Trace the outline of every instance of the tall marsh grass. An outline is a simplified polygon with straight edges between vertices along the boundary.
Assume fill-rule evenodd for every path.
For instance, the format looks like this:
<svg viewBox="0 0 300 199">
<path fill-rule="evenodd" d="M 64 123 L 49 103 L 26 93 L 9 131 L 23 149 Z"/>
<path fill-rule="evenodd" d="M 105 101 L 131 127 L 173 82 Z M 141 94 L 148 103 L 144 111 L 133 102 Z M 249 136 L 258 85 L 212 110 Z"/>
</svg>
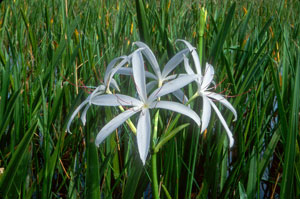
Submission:
<svg viewBox="0 0 300 199">
<path fill-rule="evenodd" d="M 204 133 L 200 134 L 196 125 L 189 125 L 180 132 L 161 149 L 157 155 L 159 194 L 162 198 L 300 198 L 300 154 L 299 150 L 300 86 L 300 18 L 299 14 L 300 4 L 298 0 L 242 1 L 227 0 L 223 1 L 172 1 L 168 0 L 154 1 L 139 0 L 111 1 L 30 0 L 3 0 L 0 5 L 0 198 L 152 198 L 150 162 L 143 166 L 138 154 L 134 135 L 126 124 L 106 140 L 98 149 L 93 141 L 100 129 L 118 113 L 118 109 L 91 108 L 87 115 L 87 123 L 84 127 L 78 118 L 72 124 L 72 135 L 65 132 L 70 115 L 94 88 L 89 87 L 101 84 L 107 64 L 114 58 L 132 52 L 132 42 L 141 40 L 149 45 L 156 55 L 160 55 L 158 61 L 163 64 L 177 52 L 180 45 L 175 45 L 175 39 L 186 39 L 199 48 L 203 44 L 202 63 L 209 62 L 215 67 L 217 92 L 224 94 L 237 110 L 238 120 L 234 123 L 231 112 L 219 107 L 233 133 L 235 140 L 234 147 L 229 149 L 225 131 L 213 112 L 210 124 Z M 201 7 L 207 8 L 207 20 L 202 43 L 199 34 L 199 19 Z M 119 76 L 117 82 L 127 88 L 127 94 L 135 95 L 133 82 Z M 161 131 L 166 128 L 166 120 L 177 117 L 162 111 L 158 126 Z M 196 88 L 191 86 L 184 91 L 190 96 Z M 178 126 L 187 123 L 183 117 L 176 122 Z M 201 106 L 201 100 L 193 104 L 194 110 Z"/>
</svg>

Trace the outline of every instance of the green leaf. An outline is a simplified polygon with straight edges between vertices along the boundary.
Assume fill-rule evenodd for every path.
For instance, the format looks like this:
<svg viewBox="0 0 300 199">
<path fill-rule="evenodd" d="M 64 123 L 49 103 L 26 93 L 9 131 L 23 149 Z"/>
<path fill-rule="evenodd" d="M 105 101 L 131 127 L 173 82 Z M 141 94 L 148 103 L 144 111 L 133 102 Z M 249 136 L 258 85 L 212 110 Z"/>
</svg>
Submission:
<svg viewBox="0 0 300 199">
<path fill-rule="evenodd" d="M 229 33 L 231 23 L 234 15 L 234 11 L 236 6 L 236 3 L 233 3 L 229 10 L 224 22 L 221 29 L 218 34 L 217 38 L 214 43 L 213 46 L 210 51 L 210 59 L 212 63 L 212 65 L 216 65 L 215 64 L 221 51 L 226 38 L 228 33 Z"/>
<path fill-rule="evenodd" d="M 156 146 L 155 145 L 154 153 L 157 153 L 160 149 L 162 147 L 179 132 L 191 124 L 187 123 L 185 124 L 183 124 L 174 129 L 170 132 L 169 133 L 165 133 L 161 138 Z"/>
<path fill-rule="evenodd" d="M 22 18 L 25 24 L 27 30 L 29 34 L 29 37 L 30 41 L 33 51 L 34 55 L 36 53 L 37 47 L 35 37 L 32 31 L 29 21 L 26 16 L 26 15 L 23 10 L 24 9 L 20 9 L 22 16 Z"/>
<path fill-rule="evenodd" d="M 252 199 L 254 199 L 257 192 L 256 193 L 257 183 L 257 163 L 256 150 L 257 149 L 253 148 L 251 155 L 250 165 L 248 173 L 247 193 L 247 194 L 250 199 L 254 198 Z"/>
<path fill-rule="evenodd" d="M 273 135 L 270 142 L 269 142 L 265 151 L 260 161 L 259 162 L 258 170 L 259 176 L 259 178 L 261 178 L 265 170 L 268 165 L 271 158 L 274 153 L 274 151 L 280 139 L 280 137 L 281 135 L 279 130 L 276 130 Z"/>
<path fill-rule="evenodd" d="M 293 198 L 295 197 L 294 186 L 295 159 L 296 153 L 296 138 L 298 129 L 299 113 L 300 97 L 299 93 L 300 87 L 300 60 L 299 58 L 300 54 L 300 50 L 298 53 L 297 60 L 296 73 L 294 87 L 294 91 L 292 96 L 292 101 L 289 118 L 290 116 L 290 119 L 289 128 L 285 130 L 289 130 L 287 136 L 286 141 L 284 147 L 284 158 L 283 173 L 281 187 L 280 197 L 283 198 Z"/>
<path fill-rule="evenodd" d="M 239 189 L 240 199 L 247 199 L 248 197 L 247 196 L 247 192 L 246 194 L 245 189 L 242 183 L 239 181 L 238 185 Z"/>
<path fill-rule="evenodd" d="M 149 30 L 151 30 L 151 28 L 149 28 L 147 15 L 146 14 L 145 2 L 142 0 L 136 0 L 136 10 L 137 14 L 138 26 L 140 32 L 140 36 L 141 40 L 148 44 L 149 46 L 151 43 L 151 38 L 150 40 Z"/>
<path fill-rule="evenodd" d="M 141 192 L 145 191 L 140 188 L 142 187 L 139 187 L 141 177 L 142 177 L 143 172 L 144 168 L 142 163 L 138 155 L 137 154 L 133 155 L 135 156 L 132 160 L 132 164 L 130 167 L 129 171 L 128 176 L 123 194 L 124 194 L 123 197 L 125 199 L 138 198 L 142 197 L 140 195 L 136 197 L 135 197 L 137 192 Z"/>
<path fill-rule="evenodd" d="M 165 185 L 163 184 L 161 184 L 164 192 L 165 194 L 168 199 L 172 199 L 172 198 Z"/>
<path fill-rule="evenodd" d="M 16 150 L 12 155 L 12 157 L 10 161 L 9 162 L 8 166 L 5 170 L 4 174 L 1 176 L 0 181 L 0 194 L 5 197 L 7 195 L 14 180 L 15 175 L 22 161 L 24 155 L 28 149 L 28 146 L 32 139 L 35 131 L 37 127 L 37 121 L 33 121 L 35 122 L 32 122 L 32 126 L 29 128 L 21 141 Z"/>
<path fill-rule="evenodd" d="M 95 138 L 94 133 L 90 131 L 87 140 L 87 163 L 86 182 L 86 194 L 87 192 L 86 198 L 97 199 L 101 198 L 100 195 L 100 187 L 99 182 L 100 184 L 99 167 L 99 162 L 97 148 L 95 144 Z"/>
</svg>

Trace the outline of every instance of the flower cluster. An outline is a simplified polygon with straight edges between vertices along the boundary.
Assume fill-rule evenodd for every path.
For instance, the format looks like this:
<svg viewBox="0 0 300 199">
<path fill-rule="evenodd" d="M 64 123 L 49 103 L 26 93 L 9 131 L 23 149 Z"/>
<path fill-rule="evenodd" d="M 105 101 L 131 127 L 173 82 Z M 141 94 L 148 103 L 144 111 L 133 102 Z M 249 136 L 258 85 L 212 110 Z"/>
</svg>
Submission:
<svg viewBox="0 0 300 199">
<path fill-rule="evenodd" d="M 116 129 L 135 114 L 139 114 L 136 126 L 136 133 L 138 149 L 143 164 L 145 164 L 150 147 L 151 129 L 150 109 L 166 109 L 180 113 L 190 118 L 200 127 L 202 132 L 207 128 L 210 118 L 212 106 L 228 134 L 230 145 L 231 147 L 234 141 L 232 134 L 220 112 L 212 100 L 218 101 L 224 105 L 232 111 L 236 119 L 237 113 L 230 103 L 221 95 L 210 91 L 209 86 L 212 82 L 214 73 L 214 69 L 210 64 L 206 64 L 205 72 L 202 76 L 199 58 L 195 48 L 188 42 L 184 40 L 177 40 L 186 44 L 186 48 L 174 55 L 161 70 L 159 66 L 158 62 L 150 48 L 146 44 L 139 42 L 133 43 L 139 48 L 129 55 L 118 57 L 111 61 L 107 68 L 104 78 L 104 84 L 99 86 L 79 105 L 70 118 L 66 129 L 70 132 L 70 126 L 72 121 L 80 110 L 85 107 L 81 115 L 81 119 L 84 125 L 86 122 L 86 115 L 87 111 L 91 105 L 106 106 L 119 106 L 123 112 L 111 120 L 101 129 L 96 138 L 96 145 L 98 146 Z M 186 103 L 188 99 L 180 89 L 195 81 L 199 87 L 195 96 L 201 96 L 203 100 L 202 117 L 200 118 L 196 112 L 189 107 Z M 115 79 L 113 78 L 115 74 L 132 75 L 136 88 L 137 98 L 121 94 L 112 94 L 110 88 L 121 91 Z M 176 74 L 172 73 L 179 64 L 183 63 L 186 73 L 184 74 Z M 180 102 L 162 100 L 161 98 L 168 94 L 173 94 Z M 189 65 L 188 54 L 191 54 L 196 71 L 196 74 Z M 144 69 L 145 61 L 152 67 L 154 74 L 147 71 Z M 125 111 L 121 107 L 129 107 Z M 146 82 L 146 78 L 152 79 Z M 126 67 L 127 65 L 132 67 Z"/>
</svg>

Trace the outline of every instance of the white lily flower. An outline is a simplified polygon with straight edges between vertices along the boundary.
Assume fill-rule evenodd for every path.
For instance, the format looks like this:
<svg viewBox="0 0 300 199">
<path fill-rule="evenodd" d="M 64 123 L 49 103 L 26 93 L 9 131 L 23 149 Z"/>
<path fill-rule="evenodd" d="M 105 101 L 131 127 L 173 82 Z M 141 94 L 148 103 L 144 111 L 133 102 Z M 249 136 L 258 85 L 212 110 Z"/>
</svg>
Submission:
<svg viewBox="0 0 300 199">
<path fill-rule="evenodd" d="M 98 146 L 117 128 L 129 118 L 139 112 L 139 118 L 137 124 L 137 142 L 139 154 L 143 164 L 145 164 L 150 145 L 151 129 L 150 113 L 148 109 L 159 108 L 166 109 L 174 111 L 190 117 L 192 119 L 200 126 L 200 118 L 193 110 L 179 103 L 168 101 L 160 101 L 156 99 L 162 96 L 171 93 L 179 89 L 193 81 L 197 77 L 194 75 L 188 75 L 182 76 L 165 84 L 161 87 L 157 89 L 148 97 L 147 93 L 145 77 L 144 61 L 141 52 L 145 49 L 137 49 L 132 55 L 132 68 L 133 76 L 137 91 L 138 99 L 128 96 L 120 94 L 113 94 L 99 95 L 90 100 L 92 104 L 103 106 L 132 106 L 128 109 L 114 118 L 103 127 L 97 135 L 95 143 Z"/>
<path fill-rule="evenodd" d="M 133 43 L 139 47 L 139 48 L 143 48 L 142 54 L 145 56 L 152 68 L 155 74 L 146 71 L 145 74 L 146 77 L 153 79 L 153 80 L 146 84 L 147 90 L 148 92 L 152 90 L 153 88 L 162 86 L 165 82 L 169 81 L 176 78 L 178 76 L 176 75 L 168 75 L 183 61 L 184 55 L 185 55 L 189 53 L 189 49 L 187 48 L 179 52 L 172 57 L 163 68 L 163 71 L 161 71 L 159 65 L 155 56 L 151 49 L 144 43 L 139 41 Z M 185 103 L 189 100 L 187 98 L 184 94 L 180 89 L 178 89 L 172 93 L 180 102 Z M 132 75 L 132 68 L 127 68 L 123 67 L 119 69 L 117 73 L 125 75 Z"/>
<path fill-rule="evenodd" d="M 82 102 L 76 109 L 71 116 L 68 122 L 67 126 L 67 130 L 70 134 L 71 133 L 70 128 L 72 122 L 80 110 L 84 107 L 85 107 L 83 113 L 82 111 L 81 119 L 84 126 L 86 122 L 86 115 L 87 111 L 91 105 L 91 100 L 95 97 L 101 95 L 105 93 L 111 93 L 109 89 L 111 87 L 119 91 L 119 88 L 115 80 L 115 79 L 112 78 L 119 68 L 120 68 L 128 62 L 128 57 L 126 56 L 122 56 L 112 60 L 108 65 L 104 77 L 104 83 L 103 85 L 99 85 L 87 98 L 87 99 Z"/>
<path fill-rule="evenodd" d="M 229 139 L 229 144 L 231 148 L 234 144 L 234 140 L 231 132 L 225 120 L 215 104 L 214 104 L 213 100 L 219 102 L 228 108 L 234 115 L 234 122 L 237 118 L 237 113 L 233 106 L 221 95 L 210 91 L 209 87 L 212 82 L 214 74 L 214 69 L 212 65 L 206 63 L 206 67 L 204 76 L 202 76 L 199 58 L 195 48 L 188 42 L 184 40 L 177 40 L 184 42 L 190 50 L 193 58 L 198 77 L 196 80 L 195 80 L 198 86 L 198 93 L 203 99 L 203 108 L 202 115 L 201 120 L 202 118 L 201 134 L 208 126 L 211 114 L 211 106 L 215 111 L 226 131 Z M 186 72 L 191 75 L 195 74 L 189 65 L 188 59 L 184 56 L 184 64 Z"/>
</svg>

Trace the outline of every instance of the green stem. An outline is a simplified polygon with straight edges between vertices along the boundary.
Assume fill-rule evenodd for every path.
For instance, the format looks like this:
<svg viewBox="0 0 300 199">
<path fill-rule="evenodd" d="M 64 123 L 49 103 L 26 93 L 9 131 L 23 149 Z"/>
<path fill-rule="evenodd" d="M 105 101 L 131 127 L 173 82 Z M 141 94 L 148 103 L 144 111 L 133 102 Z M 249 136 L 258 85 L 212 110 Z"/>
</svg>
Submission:
<svg viewBox="0 0 300 199">
<path fill-rule="evenodd" d="M 130 118 L 126 120 L 126 122 L 134 134 L 136 135 L 136 128 L 134 124 L 132 122 Z M 119 108 L 123 113 L 125 111 L 123 107 L 121 106 L 119 106 Z"/>
<path fill-rule="evenodd" d="M 198 45 L 199 55 L 200 64 L 202 65 L 203 59 L 203 41 L 205 29 L 206 20 L 207 12 L 204 7 L 203 7 L 200 12 L 199 29 L 199 41 Z"/>
<path fill-rule="evenodd" d="M 159 197 L 158 185 L 157 170 L 157 153 L 155 152 L 153 152 L 151 160 L 152 172 L 152 188 L 154 199 L 158 199 Z M 154 127 L 152 141 L 152 151 L 154 151 L 155 147 L 156 144 L 155 144 L 157 137 L 158 125 L 159 109 L 156 113 L 154 121 Z"/>
<path fill-rule="evenodd" d="M 135 136 L 136 134 L 136 128 L 134 124 L 132 122 L 130 118 L 126 120 L 126 122 L 134 134 Z M 109 94 L 114 94 L 109 90 L 109 86 L 106 90 L 106 93 Z M 125 111 L 123 107 L 122 106 L 118 106 L 118 107 L 123 113 Z"/>
</svg>

